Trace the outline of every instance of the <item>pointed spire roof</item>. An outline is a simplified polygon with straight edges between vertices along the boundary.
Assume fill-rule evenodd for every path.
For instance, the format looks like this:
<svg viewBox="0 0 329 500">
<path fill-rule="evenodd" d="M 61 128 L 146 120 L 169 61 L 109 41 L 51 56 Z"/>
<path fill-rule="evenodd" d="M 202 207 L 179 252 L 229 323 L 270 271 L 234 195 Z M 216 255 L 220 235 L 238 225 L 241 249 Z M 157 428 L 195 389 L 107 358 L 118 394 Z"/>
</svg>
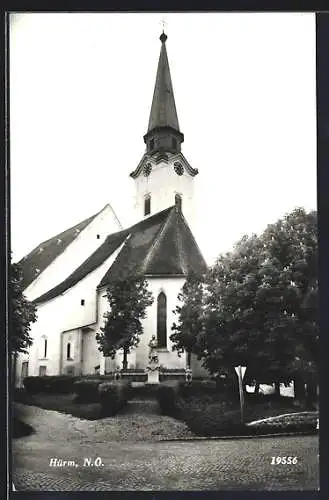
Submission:
<svg viewBox="0 0 329 500">
<path fill-rule="evenodd" d="M 163 32 L 160 37 L 161 44 L 161 48 L 157 71 L 155 86 L 148 127 L 148 132 L 159 127 L 170 127 L 179 132 L 179 125 L 175 102 L 166 47 L 167 35 Z"/>
</svg>

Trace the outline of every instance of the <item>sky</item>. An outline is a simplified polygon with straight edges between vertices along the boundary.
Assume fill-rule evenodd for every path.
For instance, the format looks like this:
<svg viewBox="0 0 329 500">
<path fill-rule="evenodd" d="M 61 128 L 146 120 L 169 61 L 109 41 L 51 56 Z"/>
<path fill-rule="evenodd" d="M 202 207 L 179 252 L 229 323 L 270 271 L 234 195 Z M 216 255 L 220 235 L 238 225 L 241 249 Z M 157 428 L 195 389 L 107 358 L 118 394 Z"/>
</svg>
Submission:
<svg viewBox="0 0 329 500">
<path fill-rule="evenodd" d="M 296 207 L 316 210 L 316 106 L 315 17 L 314 13 L 136 13 L 22 13 L 10 15 L 10 164 L 11 186 L 11 243 L 14 261 L 19 260 L 41 242 L 95 214 L 109 202 L 124 227 L 136 221 L 133 210 L 134 181 L 129 176 L 141 159 L 145 149 L 143 138 L 147 128 L 161 43 L 162 19 L 168 36 L 167 49 L 180 127 L 185 137 L 181 152 L 199 173 L 194 179 L 196 219 L 193 229 L 194 235 L 208 263 L 212 264 L 219 254 L 230 250 L 244 234 L 259 233 L 268 225 Z"/>
</svg>

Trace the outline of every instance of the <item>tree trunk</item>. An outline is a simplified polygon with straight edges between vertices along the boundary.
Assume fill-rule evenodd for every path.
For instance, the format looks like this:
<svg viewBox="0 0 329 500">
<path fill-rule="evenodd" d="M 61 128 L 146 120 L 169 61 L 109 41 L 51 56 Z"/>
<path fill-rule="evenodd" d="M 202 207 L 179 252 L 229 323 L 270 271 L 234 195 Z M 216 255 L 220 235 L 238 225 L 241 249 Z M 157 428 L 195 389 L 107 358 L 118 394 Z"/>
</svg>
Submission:
<svg viewBox="0 0 329 500">
<path fill-rule="evenodd" d="M 123 371 L 127 371 L 128 367 L 127 354 L 128 356 L 128 350 L 127 348 L 123 348 L 123 361 L 122 363 L 123 367 Z"/>
<path fill-rule="evenodd" d="M 15 390 L 16 384 L 16 379 L 17 373 L 16 375 L 17 367 L 17 352 L 14 352 L 12 355 L 12 386 L 13 390 Z"/>
<path fill-rule="evenodd" d="M 276 381 L 275 384 L 275 395 L 276 397 L 280 397 L 280 382 Z"/>
<path fill-rule="evenodd" d="M 296 375 L 294 378 L 294 396 L 295 404 L 298 405 L 303 406 L 305 403 L 305 384 L 303 379 L 300 375 Z"/>
<path fill-rule="evenodd" d="M 191 352 L 188 352 L 187 355 L 187 362 L 188 368 L 191 368 Z"/>
<path fill-rule="evenodd" d="M 255 387 L 254 393 L 255 395 L 259 395 L 260 383 L 258 382 L 256 382 Z"/>
<path fill-rule="evenodd" d="M 317 385 L 315 380 L 314 377 L 310 376 L 309 377 L 307 381 L 306 396 L 306 408 L 310 410 L 316 409 L 315 408 L 315 406 L 317 402 Z"/>
</svg>

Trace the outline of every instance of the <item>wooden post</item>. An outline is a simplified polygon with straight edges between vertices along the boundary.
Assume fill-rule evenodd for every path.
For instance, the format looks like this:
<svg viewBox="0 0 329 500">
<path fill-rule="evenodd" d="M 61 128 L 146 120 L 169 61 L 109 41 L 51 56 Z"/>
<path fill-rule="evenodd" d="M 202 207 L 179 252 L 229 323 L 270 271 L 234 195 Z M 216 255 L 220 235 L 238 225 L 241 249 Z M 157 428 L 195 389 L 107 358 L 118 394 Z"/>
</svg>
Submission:
<svg viewBox="0 0 329 500">
<path fill-rule="evenodd" d="M 244 413 L 243 415 L 244 407 L 244 399 L 243 386 L 242 375 L 241 366 L 239 366 L 238 369 L 238 375 L 239 387 L 240 403 L 241 417 L 241 421 L 242 425 L 244 421 Z"/>
</svg>

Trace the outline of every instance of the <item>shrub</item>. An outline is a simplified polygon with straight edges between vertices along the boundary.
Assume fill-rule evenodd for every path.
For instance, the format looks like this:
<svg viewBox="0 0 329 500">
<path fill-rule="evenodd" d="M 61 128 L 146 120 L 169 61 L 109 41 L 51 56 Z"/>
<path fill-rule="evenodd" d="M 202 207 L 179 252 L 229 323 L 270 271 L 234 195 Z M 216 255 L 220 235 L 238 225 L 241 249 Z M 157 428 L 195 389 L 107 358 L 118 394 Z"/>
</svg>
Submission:
<svg viewBox="0 0 329 500">
<path fill-rule="evenodd" d="M 160 409 L 162 414 L 176 417 L 180 414 L 179 393 L 179 382 L 174 381 L 164 383 L 159 386 L 156 394 Z"/>
<path fill-rule="evenodd" d="M 146 382 L 147 380 L 147 373 L 145 373 L 141 371 L 135 373 L 131 371 L 129 372 L 123 372 L 121 375 L 121 379 L 128 382 Z"/>
<path fill-rule="evenodd" d="M 162 384 L 162 382 L 166 382 L 177 381 L 183 383 L 185 382 L 185 374 L 183 373 L 174 373 L 167 371 L 169 372 L 160 372 L 159 376 L 159 380 Z"/>
<path fill-rule="evenodd" d="M 98 387 L 98 393 L 99 399 L 101 403 L 101 412 L 102 416 L 112 416 L 116 414 L 127 402 L 129 398 L 131 388 L 129 383 L 125 381 L 120 380 L 115 382 L 110 382 L 110 381 L 101 383 Z"/>
<path fill-rule="evenodd" d="M 73 376 L 67 375 L 60 375 L 56 376 L 30 376 L 25 378 L 23 382 L 26 390 L 29 394 L 45 393 L 60 394 L 65 394 L 73 392 L 73 384 L 77 378 Z"/>
<path fill-rule="evenodd" d="M 73 391 L 76 395 L 75 402 L 78 403 L 88 403 L 99 402 L 98 386 L 103 383 L 103 379 L 99 378 L 81 378 L 75 382 L 73 386 Z"/>
<path fill-rule="evenodd" d="M 191 431 L 200 436 L 213 436 L 233 433 L 240 434 L 242 430 L 244 430 L 245 426 L 241 424 L 241 415 L 239 410 L 231 410 L 224 413 L 220 412 L 216 405 L 208 407 L 205 411 L 193 411 L 190 413 L 186 412 L 185 419 L 187 424 Z"/>
<path fill-rule="evenodd" d="M 190 382 L 181 382 L 179 385 L 179 393 L 183 398 L 188 397 L 196 396 L 213 395 L 218 395 L 218 390 L 216 382 L 211 380 L 193 380 Z"/>
<path fill-rule="evenodd" d="M 156 398 L 156 396 L 158 388 L 158 384 L 146 384 L 144 385 L 131 387 L 133 388 L 131 389 L 133 397 L 144 399 Z"/>
<path fill-rule="evenodd" d="M 12 435 L 13 439 L 24 437 L 29 435 L 35 432 L 33 428 L 28 424 L 15 417 L 13 419 L 13 425 L 12 427 L 13 433 Z"/>
</svg>

